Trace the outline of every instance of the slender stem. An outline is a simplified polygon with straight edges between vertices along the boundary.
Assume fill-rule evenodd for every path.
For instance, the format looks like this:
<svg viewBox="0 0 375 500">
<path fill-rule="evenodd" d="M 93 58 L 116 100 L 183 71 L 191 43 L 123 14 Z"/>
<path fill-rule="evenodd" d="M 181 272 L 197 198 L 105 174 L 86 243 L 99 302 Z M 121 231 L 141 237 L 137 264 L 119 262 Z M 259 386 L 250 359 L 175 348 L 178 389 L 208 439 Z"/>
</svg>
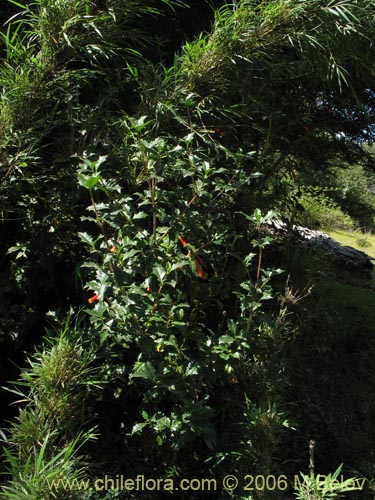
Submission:
<svg viewBox="0 0 375 500">
<path fill-rule="evenodd" d="M 151 199 L 153 214 L 153 235 L 155 238 L 156 230 L 156 220 L 155 201 L 156 181 L 155 177 L 154 176 L 151 180 L 150 187 Z"/>
<path fill-rule="evenodd" d="M 313 476 L 314 474 L 314 452 L 315 444 L 316 444 L 315 440 L 310 440 L 309 445 L 309 470 L 310 476 Z"/>
<path fill-rule="evenodd" d="M 250 315 L 249 315 L 246 327 L 246 333 L 248 333 L 250 329 L 251 324 L 253 317 L 254 313 L 255 312 L 251 311 Z"/>
<path fill-rule="evenodd" d="M 263 250 L 261 246 L 259 249 L 258 262 L 256 279 L 255 286 L 255 288 L 258 288 L 258 285 L 260 277 L 261 272 L 262 258 Z"/>
</svg>

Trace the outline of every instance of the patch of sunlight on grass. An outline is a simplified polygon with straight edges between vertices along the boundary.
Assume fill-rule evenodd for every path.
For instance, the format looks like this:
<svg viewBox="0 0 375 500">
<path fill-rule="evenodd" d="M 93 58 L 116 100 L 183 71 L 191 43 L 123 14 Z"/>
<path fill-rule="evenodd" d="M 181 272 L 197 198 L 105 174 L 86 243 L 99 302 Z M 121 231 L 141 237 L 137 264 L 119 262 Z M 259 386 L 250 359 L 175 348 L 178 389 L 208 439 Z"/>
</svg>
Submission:
<svg viewBox="0 0 375 500">
<path fill-rule="evenodd" d="M 362 251 L 369 255 L 373 259 L 375 259 L 375 236 L 368 233 L 364 233 L 359 231 L 335 230 L 325 232 L 333 238 L 338 241 L 343 245 L 352 247 Z"/>
</svg>

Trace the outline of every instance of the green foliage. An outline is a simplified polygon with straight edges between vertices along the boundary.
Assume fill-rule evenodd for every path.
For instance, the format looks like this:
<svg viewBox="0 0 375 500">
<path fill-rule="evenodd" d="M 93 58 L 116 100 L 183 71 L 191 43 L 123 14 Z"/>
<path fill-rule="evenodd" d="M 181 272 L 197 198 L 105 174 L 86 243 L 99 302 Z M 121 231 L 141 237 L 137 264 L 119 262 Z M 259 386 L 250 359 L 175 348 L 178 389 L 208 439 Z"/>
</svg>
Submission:
<svg viewBox="0 0 375 500">
<path fill-rule="evenodd" d="M 354 223 L 350 216 L 342 211 L 341 208 L 320 189 L 311 187 L 303 189 L 301 196 L 300 194 L 299 202 L 301 207 L 300 211 L 296 215 L 296 222 L 303 226 L 315 229 L 327 230 L 340 229 L 353 229 Z"/>
<path fill-rule="evenodd" d="M 193 89 L 206 95 L 210 92 L 220 97 L 220 102 L 236 103 L 250 120 L 246 119 L 237 122 L 233 133 L 256 143 L 269 162 L 279 160 L 277 153 L 283 155 L 293 153 L 303 161 L 317 165 L 324 160 L 325 153 L 332 157 L 332 143 L 343 143 L 338 135 L 333 137 L 336 132 L 352 132 L 361 121 L 363 113 L 354 127 L 353 123 L 358 111 L 346 114 L 350 99 L 348 90 L 357 87 L 356 76 L 358 70 L 367 82 L 373 69 L 367 66 L 366 70 L 360 61 L 368 49 L 363 44 L 372 14 L 370 4 L 341 2 L 264 2 L 242 1 L 223 8 L 217 12 L 213 33 L 185 46 L 181 69 Z M 345 103 L 340 94 L 345 94 Z M 311 148 L 311 138 L 315 144 Z"/>
<path fill-rule="evenodd" d="M 90 323 L 90 343 L 82 326 L 73 335 L 63 334 L 37 355 L 22 375 L 21 396 L 26 404 L 11 429 L 12 446 L 6 454 L 14 473 L 8 495 L 48 496 L 40 472 L 77 474 L 75 437 L 93 421 L 98 427 L 99 451 L 88 449 L 93 471 L 109 469 L 171 476 L 272 473 L 278 466 L 288 425 L 286 387 L 306 387 L 312 403 L 302 410 L 298 400 L 291 408 L 298 422 L 298 446 L 305 439 L 304 430 L 321 432 L 321 421 L 332 434 L 337 411 L 328 403 L 323 411 L 313 381 L 316 371 L 305 359 L 305 351 L 319 361 L 308 327 L 298 321 L 300 293 L 285 281 L 276 263 L 279 253 L 288 252 L 287 243 L 276 244 L 268 231 L 268 221 L 276 217 L 271 208 L 279 207 L 282 216 L 290 216 L 298 205 L 298 173 L 339 163 L 345 156 L 351 164 L 364 154 L 358 142 L 373 135 L 374 46 L 373 0 L 358 2 L 299 0 L 263 2 L 245 0 L 226 4 L 216 12 L 212 32 L 185 43 L 177 57 L 169 47 L 169 39 L 157 25 L 161 14 L 183 6 L 182 2 L 39 0 L 26 4 L 11 3 L 22 11 L 6 23 L 1 34 L 4 61 L 0 69 L 1 255 L 1 270 L 9 285 L 1 288 L 2 339 L 17 339 L 21 349 L 29 333 L 38 336 L 47 311 L 82 306 L 85 288 L 90 305 L 85 314 Z M 323 194 L 304 196 L 305 215 L 326 225 L 348 223 L 349 219 Z M 310 307 L 305 323 L 327 326 Z M 321 308 L 327 317 L 335 306 L 326 299 Z M 299 360 L 304 359 L 305 379 L 298 372 Z M 297 311 L 293 330 L 289 322 L 291 310 Z M 92 365 L 100 366 L 97 387 Z M 358 201 L 363 184 L 360 179 L 354 198 Z M 340 374 L 342 360 L 335 365 Z"/>
<path fill-rule="evenodd" d="M 356 478 L 350 478 L 343 481 L 339 478 L 342 467 L 342 463 L 334 473 L 326 475 L 323 480 L 320 475 L 306 475 L 301 473 L 301 478 L 299 481 L 295 495 L 298 500 L 327 500 L 337 498 L 341 492 L 353 491 L 353 482 Z"/>
<path fill-rule="evenodd" d="M 2 342 L 21 349 L 26 337 L 38 330 L 43 331 L 46 311 L 58 309 L 66 312 L 71 305 L 82 306 L 82 290 L 79 267 L 84 258 L 81 254 L 77 233 L 85 228 L 79 228 L 81 212 L 84 208 L 75 179 L 77 159 L 88 145 L 109 150 L 110 134 L 106 121 L 111 117 L 111 127 L 119 96 L 127 103 L 123 88 L 128 82 L 127 72 L 122 68 L 140 57 L 138 50 L 142 47 L 151 47 L 155 42 L 155 34 L 145 32 L 145 22 L 162 14 L 162 9 L 142 1 L 110 2 L 104 7 L 92 2 L 48 0 L 30 2 L 5 24 L 2 35 L 4 61 L 0 68 L 0 145 L 1 197 L 0 216 L 2 243 L 0 247 L 2 276 L 9 285 L 0 289 L 3 322 L 0 337 Z M 175 3 L 167 1 L 161 5 L 169 12 Z"/>
<path fill-rule="evenodd" d="M 81 237 L 93 257 L 83 265 L 91 277 L 86 286 L 94 293 L 92 300 L 96 305 L 89 312 L 94 332 L 108 358 L 108 372 L 115 396 L 119 398 L 130 392 L 139 395 L 135 418 L 126 423 L 125 430 L 148 444 L 156 457 L 160 452 L 170 466 L 174 465 L 173 453 L 196 449 L 198 456 L 221 453 L 233 438 L 221 425 L 219 415 L 230 412 L 233 426 L 250 418 L 245 409 L 248 405 L 255 411 L 250 395 L 266 405 L 263 409 L 258 408 L 259 416 L 245 425 L 238 439 L 244 443 L 269 413 L 266 370 L 259 365 L 259 373 L 252 374 L 252 358 L 284 328 L 269 314 L 265 328 L 262 311 L 264 302 L 275 299 L 269 281 L 281 271 L 262 268 L 262 254 L 271 238 L 263 233 L 268 221 L 276 215 L 272 211 L 263 216 L 258 209 L 251 216 L 241 212 L 234 214 L 235 193 L 252 182 L 252 176 L 242 175 L 238 153 L 236 161 L 228 154 L 226 167 L 214 168 L 207 146 L 217 147 L 207 134 L 191 133 L 180 139 L 167 134 L 152 138 L 152 124 L 144 116 L 135 121 L 129 117 L 122 121 L 127 165 L 116 181 L 107 158 L 95 160 L 85 156 L 78 172 L 79 183 L 87 189 L 91 203 L 84 219 L 96 223 L 98 234 L 81 233 Z M 276 442 L 275 437 L 284 421 L 274 408 L 275 428 L 267 433 L 267 443 Z M 225 398 L 217 400 L 217 394 L 236 393 L 238 407 L 231 411 Z M 268 470 L 273 464 L 260 453 L 256 456 L 260 466 Z M 236 458 L 237 468 L 245 467 L 245 456 Z M 223 456 L 232 461 L 229 449 Z M 241 235 L 235 229 L 239 223 L 242 227 Z"/>
<path fill-rule="evenodd" d="M 243 1 L 228 8 L 228 5 L 216 12 L 214 32 L 205 42 L 199 40 L 199 51 L 195 45 L 193 55 L 187 45 L 187 71 L 197 73 L 197 79 L 210 72 L 227 71 L 230 67 L 234 68 L 237 64 L 261 61 L 265 70 L 270 68 L 264 57 L 264 51 L 271 47 L 285 43 L 300 53 L 302 64 L 307 61 L 321 71 L 324 71 L 323 76 L 327 82 L 333 81 L 340 87 L 349 84 L 350 75 L 341 64 L 342 57 L 337 50 L 344 37 L 352 38 L 352 42 L 362 35 L 362 31 L 366 22 L 364 6 L 345 4 L 341 2 L 305 2 L 303 8 L 299 2 L 277 3 L 272 2 L 260 3 L 249 1 Z M 307 27 L 311 28 L 318 21 L 328 25 L 320 32 L 307 31 Z M 302 25 L 304 30 L 297 29 Z M 232 62 L 229 56 L 234 56 Z M 326 45 L 323 46 L 323 38 Z"/>
<path fill-rule="evenodd" d="M 12 478 L 8 484 L 1 487 L 0 498 L 4 500 L 38 500 L 42 498 L 52 498 L 58 500 L 68 499 L 73 500 L 83 498 L 79 492 L 63 488 L 54 488 L 54 484 L 58 485 L 60 480 L 75 484 L 79 484 L 83 477 L 85 470 L 80 464 L 81 458 L 77 456 L 77 452 L 90 437 L 89 435 L 83 436 L 79 435 L 60 450 L 53 448 L 51 453 L 51 436 L 47 434 L 35 446 L 25 462 L 20 461 L 18 454 L 10 449 L 5 449 L 5 455 L 8 465 L 7 474 L 11 474 Z"/>
<path fill-rule="evenodd" d="M 19 455 L 27 458 L 29 452 L 48 434 L 60 433 L 61 437 L 69 437 L 74 438 L 81 429 L 86 425 L 88 416 L 87 405 L 91 403 L 87 398 L 90 385 L 94 383 L 95 372 L 92 366 L 95 357 L 91 349 L 84 345 L 81 336 L 83 332 L 68 319 L 64 328 L 56 338 L 46 339 L 46 346 L 38 352 L 28 361 L 29 368 L 23 370 L 21 378 L 12 390 L 24 404 L 20 411 L 17 421 L 12 425 L 12 437 L 19 447 Z"/>
<path fill-rule="evenodd" d="M 360 165 L 356 165 L 349 168 L 341 169 L 337 168 L 334 170 L 335 178 L 332 194 L 334 198 L 351 216 L 356 221 L 358 226 L 372 230 L 375 224 L 375 204 L 373 194 L 375 183 L 375 179 L 374 174 L 370 172 Z"/>
<path fill-rule="evenodd" d="M 82 465 L 82 457 L 78 457 L 78 451 L 89 441 L 96 437 L 87 427 L 92 417 L 90 408 L 92 395 L 92 387 L 97 383 L 95 379 L 96 373 L 92 366 L 94 359 L 93 353 L 88 344 L 83 345 L 82 333 L 79 325 L 67 320 L 65 327 L 56 337 L 48 339 L 46 346 L 29 361 L 29 368 L 24 370 L 21 378 L 11 390 L 21 398 L 19 402 L 23 404 L 17 419 L 12 425 L 5 438 L 4 456 L 7 467 L 5 472 L 11 479 L 2 489 L 0 497 L 4 499 L 79 498 L 78 493 L 53 489 L 54 481 L 70 481 L 74 484 L 82 478 L 85 469 Z"/>
<path fill-rule="evenodd" d="M 372 231 L 374 225 L 375 207 L 373 196 L 374 186 L 374 175 L 372 171 L 372 164 L 373 162 L 371 150 L 367 158 L 365 153 L 362 160 L 350 164 L 344 159 L 334 159 L 330 167 L 327 171 L 304 172 L 300 181 L 305 184 L 308 189 L 322 192 L 352 218 L 356 226 L 365 230 Z M 368 148 L 361 149 L 366 152 Z"/>
</svg>

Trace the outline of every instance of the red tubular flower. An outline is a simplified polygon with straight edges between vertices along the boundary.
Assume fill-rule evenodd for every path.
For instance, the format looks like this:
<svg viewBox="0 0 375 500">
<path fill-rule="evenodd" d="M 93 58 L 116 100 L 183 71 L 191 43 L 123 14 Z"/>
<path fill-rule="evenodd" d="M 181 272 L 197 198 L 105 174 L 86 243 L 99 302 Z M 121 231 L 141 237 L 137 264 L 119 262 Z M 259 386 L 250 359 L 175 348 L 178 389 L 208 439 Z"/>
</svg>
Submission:
<svg viewBox="0 0 375 500">
<path fill-rule="evenodd" d="M 91 304 L 98 300 L 99 296 L 98 294 L 94 294 L 93 296 L 88 299 L 88 302 Z"/>
<path fill-rule="evenodd" d="M 115 254 L 117 250 L 116 245 L 113 245 L 110 250 L 111 253 Z"/>
<path fill-rule="evenodd" d="M 203 260 L 200 256 L 196 255 L 195 258 L 195 264 L 197 275 L 200 278 L 204 278 L 205 274 L 203 268 L 202 269 Z M 186 250 L 183 252 L 189 256 L 190 256 L 190 252 L 187 252 L 188 249 L 185 248 L 188 244 L 182 237 L 179 237 L 179 241 L 182 246 Z"/>
<path fill-rule="evenodd" d="M 179 241 L 184 248 L 187 244 L 187 242 L 181 237 L 179 237 Z"/>
<path fill-rule="evenodd" d="M 201 258 L 202 257 L 196 256 L 196 265 L 197 275 L 199 278 L 203 278 L 204 276 L 204 272 L 202 267 L 201 264 L 203 264 L 203 259 Z"/>
</svg>

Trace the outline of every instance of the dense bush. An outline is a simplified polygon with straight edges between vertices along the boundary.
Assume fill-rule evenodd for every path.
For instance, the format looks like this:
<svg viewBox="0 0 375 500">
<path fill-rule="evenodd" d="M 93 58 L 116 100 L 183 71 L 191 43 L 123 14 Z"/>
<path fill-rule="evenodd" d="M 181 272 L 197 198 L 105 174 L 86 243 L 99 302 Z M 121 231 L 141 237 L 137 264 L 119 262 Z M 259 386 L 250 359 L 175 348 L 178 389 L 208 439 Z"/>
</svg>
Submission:
<svg viewBox="0 0 375 500">
<path fill-rule="evenodd" d="M 364 149 L 364 157 L 361 164 L 357 163 L 350 165 L 345 161 L 336 163 L 336 161 L 333 162 L 333 166 L 325 171 L 303 172 L 299 181 L 303 185 L 302 192 L 303 196 L 302 199 L 306 199 L 306 191 L 324 194 L 324 199 L 321 200 L 317 199 L 317 203 L 310 203 L 311 208 L 314 204 L 316 210 L 319 210 L 319 205 L 327 206 L 330 205 L 340 209 L 351 217 L 355 226 L 362 229 L 372 231 L 374 227 L 375 215 L 375 204 L 373 195 L 375 182 L 373 170 L 373 157 L 371 151 L 367 154 L 366 149 Z"/>
<path fill-rule="evenodd" d="M 300 209 L 297 213 L 295 219 L 300 225 L 314 229 L 326 230 L 339 229 L 352 229 L 354 226 L 354 222 L 348 214 L 344 213 L 336 203 L 322 192 L 319 188 L 317 189 L 311 188 L 305 188 L 299 198 Z"/>
<path fill-rule="evenodd" d="M 88 191 L 90 202 L 88 219 L 97 225 L 96 233 L 80 233 L 93 258 L 83 265 L 91 279 L 86 286 L 92 291 L 90 300 L 94 305 L 90 312 L 92 331 L 107 358 L 109 383 L 120 412 L 116 432 L 130 445 L 123 466 L 135 470 L 182 475 L 207 471 L 217 475 L 219 471 L 272 470 L 272 457 L 285 419 L 275 400 L 277 389 L 284 382 L 277 376 L 278 350 L 289 334 L 282 317 L 263 310 L 263 303 L 276 299 L 269 281 L 281 271 L 263 268 L 261 256 L 270 239 L 262 233 L 273 213 L 263 214 L 258 210 L 251 214 L 236 211 L 235 193 L 252 183 L 252 175 L 243 175 L 241 160 L 247 162 L 247 155 L 232 157 L 227 150 L 225 166 L 213 168 L 209 149 L 217 147 L 225 154 L 225 149 L 200 133 L 191 133 L 179 139 L 167 134 L 152 139 L 152 124 L 143 117 L 135 121 L 127 117 L 123 121 L 125 150 L 131 167 L 117 174 L 110 169 L 107 158 L 84 158 L 79 173 L 79 181 Z M 263 357 L 267 351 L 268 362 L 253 364 L 252 357 Z M 144 454 L 139 457 L 136 443 L 143 443 Z M 244 450 L 239 456 L 238 447 Z"/>
<path fill-rule="evenodd" d="M 375 228 L 375 203 L 374 199 L 375 179 L 374 175 L 370 170 L 366 170 L 361 166 L 358 165 L 343 169 L 336 168 L 334 171 L 335 177 L 335 182 L 332 191 L 332 197 L 339 203 L 341 207 L 345 207 L 346 210 L 356 222 L 356 226 L 373 231 Z"/>
<path fill-rule="evenodd" d="M 0 497 L 6 500 L 48 498 L 52 497 L 59 499 L 68 498 L 75 499 L 82 498 L 78 492 L 60 491 L 54 496 L 52 485 L 61 478 L 74 482 L 82 478 L 85 470 L 82 457 L 79 456 L 80 450 L 87 441 L 96 438 L 90 429 L 89 423 L 92 419 L 92 388 L 98 375 L 98 369 L 94 368 L 95 354 L 88 343 L 83 340 L 84 330 L 68 318 L 63 330 L 46 339 L 46 346 L 29 361 L 29 367 L 23 371 L 21 379 L 12 390 L 25 403 L 19 413 L 17 421 L 12 422 L 11 439 L 6 439 L 5 456 L 8 466 L 6 473 L 11 479 L 4 487 Z"/>
</svg>

